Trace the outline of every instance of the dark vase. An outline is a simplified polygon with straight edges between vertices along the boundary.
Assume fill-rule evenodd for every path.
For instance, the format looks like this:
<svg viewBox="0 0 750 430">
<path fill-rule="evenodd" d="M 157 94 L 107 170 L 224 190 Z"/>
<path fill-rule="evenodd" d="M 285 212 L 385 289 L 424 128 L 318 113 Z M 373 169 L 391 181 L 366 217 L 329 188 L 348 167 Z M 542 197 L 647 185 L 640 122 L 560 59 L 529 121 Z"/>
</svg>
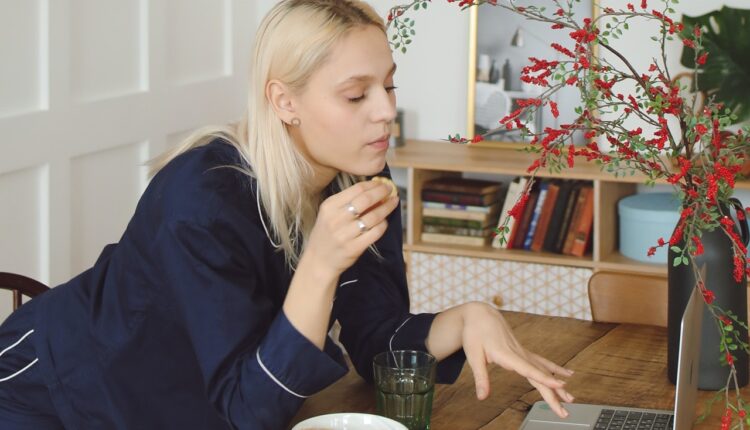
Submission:
<svg viewBox="0 0 750 430">
<path fill-rule="evenodd" d="M 714 303 L 726 311 L 730 311 L 736 315 L 740 321 L 747 322 L 747 281 L 743 271 L 743 279 L 738 283 L 734 278 L 734 258 L 731 240 L 720 227 L 710 232 L 704 232 L 701 238 L 705 253 L 695 258 L 697 267 L 701 268 L 705 265 L 704 285 L 715 294 Z M 678 360 L 680 325 L 683 313 L 696 282 L 692 265 L 673 266 L 672 262 L 677 255 L 670 249 L 668 255 L 668 376 L 671 382 L 676 383 Z M 721 364 L 719 347 L 721 338 L 714 318 L 706 307 L 703 314 L 698 388 L 705 390 L 718 390 L 726 386 L 730 367 Z M 745 386 L 748 382 L 748 355 L 741 347 L 733 352 L 738 386 Z M 739 222 L 743 242 L 747 246 L 749 237 L 747 220 L 743 220 Z M 740 331 L 740 338 L 747 342 L 747 330 L 734 323 L 734 329 Z M 743 210 L 740 201 L 731 198 L 733 207 L 737 210 Z M 723 213 L 730 213 L 725 209 Z"/>
</svg>

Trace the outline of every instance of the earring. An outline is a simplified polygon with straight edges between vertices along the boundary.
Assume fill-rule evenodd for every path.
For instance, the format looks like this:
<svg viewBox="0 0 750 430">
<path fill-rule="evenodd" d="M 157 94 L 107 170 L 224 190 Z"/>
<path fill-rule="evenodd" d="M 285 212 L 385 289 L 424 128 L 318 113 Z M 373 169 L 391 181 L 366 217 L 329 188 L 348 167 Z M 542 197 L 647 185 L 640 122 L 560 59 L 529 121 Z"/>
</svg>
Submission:
<svg viewBox="0 0 750 430">
<path fill-rule="evenodd" d="M 295 118 L 292 119 L 291 122 L 292 125 L 297 127 L 300 126 L 301 122 L 301 120 L 300 119 L 295 117 Z"/>
</svg>

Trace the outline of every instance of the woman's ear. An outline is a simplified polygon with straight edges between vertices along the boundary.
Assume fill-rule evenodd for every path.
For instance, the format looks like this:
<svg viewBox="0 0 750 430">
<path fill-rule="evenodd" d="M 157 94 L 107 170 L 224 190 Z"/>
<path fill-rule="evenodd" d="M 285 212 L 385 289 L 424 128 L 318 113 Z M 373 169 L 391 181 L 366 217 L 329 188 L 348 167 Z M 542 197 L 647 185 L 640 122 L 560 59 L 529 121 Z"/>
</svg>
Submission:
<svg viewBox="0 0 750 430">
<path fill-rule="evenodd" d="M 266 85 L 265 90 L 265 94 L 272 108 L 279 119 L 289 125 L 292 125 L 292 120 L 298 117 L 296 110 L 295 110 L 291 91 L 289 89 L 285 84 L 275 79 L 271 79 Z"/>
</svg>

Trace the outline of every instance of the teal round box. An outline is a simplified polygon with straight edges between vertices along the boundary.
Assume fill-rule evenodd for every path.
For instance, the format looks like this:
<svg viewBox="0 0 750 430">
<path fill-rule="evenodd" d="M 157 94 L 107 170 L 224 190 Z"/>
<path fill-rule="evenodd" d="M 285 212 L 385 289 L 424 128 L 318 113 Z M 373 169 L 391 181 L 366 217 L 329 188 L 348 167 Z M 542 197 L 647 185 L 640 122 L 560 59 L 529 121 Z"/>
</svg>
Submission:
<svg viewBox="0 0 750 430">
<path fill-rule="evenodd" d="M 659 238 L 664 238 L 665 242 L 669 240 L 680 216 L 680 202 L 673 193 L 641 193 L 622 198 L 618 203 L 620 251 L 622 255 L 632 259 L 644 262 L 665 264 L 667 260 L 667 246 L 657 248 L 656 254 L 650 257 L 647 254 L 649 248 L 657 244 Z"/>
</svg>

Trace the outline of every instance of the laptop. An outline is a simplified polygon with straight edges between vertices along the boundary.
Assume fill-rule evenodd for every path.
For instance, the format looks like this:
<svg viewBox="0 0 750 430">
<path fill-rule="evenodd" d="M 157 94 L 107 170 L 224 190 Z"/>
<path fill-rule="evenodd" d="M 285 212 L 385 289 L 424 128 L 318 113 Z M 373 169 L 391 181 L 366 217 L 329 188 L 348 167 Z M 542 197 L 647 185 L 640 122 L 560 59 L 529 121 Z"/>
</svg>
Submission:
<svg viewBox="0 0 750 430">
<path fill-rule="evenodd" d="M 681 323 L 677 379 L 674 411 L 658 410 L 572 403 L 564 405 L 569 414 L 567 418 L 559 418 L 544 401 L 535 402 L 521 426 L 519 430 L 603 430 L 608 429 L 661 430 L 691 430 L 694 421 L 697 396 L 697 387 L 700 350 L 701 326 L 704 304 L 699 288 L 694 288 L 685 310 Z"/>
</svg>

